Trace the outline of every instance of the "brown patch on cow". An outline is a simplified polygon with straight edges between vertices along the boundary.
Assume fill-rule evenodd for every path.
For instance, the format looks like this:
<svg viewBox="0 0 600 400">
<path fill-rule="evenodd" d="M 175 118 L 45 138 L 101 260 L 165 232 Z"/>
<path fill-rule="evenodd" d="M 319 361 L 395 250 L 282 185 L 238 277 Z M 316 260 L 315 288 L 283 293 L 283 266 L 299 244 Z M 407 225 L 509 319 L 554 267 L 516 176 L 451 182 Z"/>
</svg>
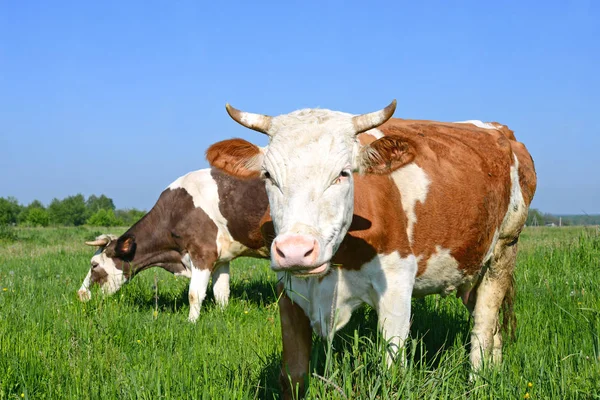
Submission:
<svg viewBox="0 0 600 400">
<path fill-rule="evenodd" d="M 217 169 L 213 168 L 210 174 L 217 184 L 219 199 L 219 209 L 227 221 L 227 227 L 233 239 L 249 248 L 257 250 L 265 246 L 260 229 L 260 223 L 268 209 L 268 200 L 263 179 L 240 179 L 227 174 Z"/>
<path fill-rule="evenodd" d="M 377 140 L 377 138 L 367 132 L 357 135 L 358 142 L 359 141 L 360 146 L 365 146 Z"/>
<path fill-rule="evenodd" d="M 481 269 L 483 259 L 492 242 L 495 230 L 499 228 L 508 209 L 511 188 L 510 171 L 512 160 L 511 143 L 506 132 L 479 128 L 474 125 L 392 119 L 379 128 L 386 134 L 414 140 L 415 150 L 415 163 L 424 170 L 430 180 L 427 196 L 424 203 L 417 202 L 415 206 L 416 220 L 413 230 L 413 253 L 421 257 L 417 276 L 424 273 L 427 262 L 438 246 L 449 250 L 465 274 L 472 275 Z"/>
<path fill-rule="evenodd" d="M 101 285 L 105 284 L 108 280 L 108 273 L 103 269 L 105 268 L 92 268 L 91 271 L 91 282 L 93 283 L 97 283 Z"/>
<path fill-rule="evenodd" d="M 408 256 L 411 252 L 406 232 L 407 219 L 401 207 L 401 199 L 400 192 L 394 184 L 389 175 L 364 175 L 354 174 L 355 194 L 353 219 L 349 231 L 332 260 L 333 264 L 338 264 L 347 269 L 357 269 L 374 258 L 378 254 L 388 254 L 397 250 L 402 257 Z"/>
<path fill-rule="evenodd" d="M 203 210 L 194 206 L 192 196 L 183 188 L 164 190 L 153 208 L 117 240 L 110 243 L 105 250 L 106 256 L 112 258 L 117 268 L 123 271 L 124 275 L 129 278 L 143 270 L 152 266 L 162 267 L 174 273 L 180 273 L 186 269 L 181 260 L 185 253 L 189 252 L 192 261 L 197 268 L 203 269 L 207 268 L 212 269 L 217 257 L 216 237 L 218 228 Z M 131 259 L 122 257 L 123 249 L 135 244 L 135 251 Z M 117 248 L 120 242 L 122 247 Z"/>
<path fill-rule="evenodd" d="M 361 148 L 361 161 L 364 167 L 364 172 L 371 174 L 387 174 L 392 172 L 413 161 L 415 156 L 414 151 L 414 147 L 410 142 L 403 138 L 391 135 L 393 136 L 385 136 L 375 141 L 368 145 Z"/>
<path fill-rule="evenodd" d="M 210 165 L 220 169 L 231 175 L 241 178 L 256 178 L 260 176 L 261 154 L 259 147 L 243 139 L 235 138 L 218 142 L 210 146 L 206 152 L 206 157 Z"/>
<path fill-rule="evenodd" d="M 514 131 L 509 128 L 508 127 L 497 122 L 492 122 L 491 124 L 497 127 L 498 130 L 503 133 L 506 138 L 512 141 L 516 142 L 516 138 L 514 134 Z"/>
</svg>

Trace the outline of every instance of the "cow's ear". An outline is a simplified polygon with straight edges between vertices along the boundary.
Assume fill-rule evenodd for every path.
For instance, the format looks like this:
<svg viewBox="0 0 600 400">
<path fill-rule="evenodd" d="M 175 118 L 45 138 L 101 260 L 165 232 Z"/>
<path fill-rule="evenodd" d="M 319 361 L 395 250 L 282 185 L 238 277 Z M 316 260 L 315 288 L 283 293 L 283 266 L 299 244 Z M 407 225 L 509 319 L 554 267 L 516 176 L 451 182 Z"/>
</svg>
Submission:
<svg viewBox="0 0 600 400">
<path fill-rule="evenodd" d="M 392 172 L 411 162 L 415 156 L 415 147 L 404 138 L 392 135 L 390 136 L 385 136 L 361 148 L 358 159 L 358 171 L 363 173 L 374 174 L 384 174 Z"/>
<path fill-rule="evenodd" d="M 233 176 L 241 178 L 255 178 L 260 176 L 260 171 L 263 161 L 263 151 L 257 146 L 240 138 L 235 138 L 218 142 L 210 146 L 206 152 L 206 157 L 211 166 L 218 168 Z"/>
<path fill-rule="evenodd" d="M 117 239 L 115 247 L 115 255 L 120 258 L 126 261 L 131 261 L 135 255 L 136 245 L 135 236 L 131 234 L 126 233 Z"/>
</svg>

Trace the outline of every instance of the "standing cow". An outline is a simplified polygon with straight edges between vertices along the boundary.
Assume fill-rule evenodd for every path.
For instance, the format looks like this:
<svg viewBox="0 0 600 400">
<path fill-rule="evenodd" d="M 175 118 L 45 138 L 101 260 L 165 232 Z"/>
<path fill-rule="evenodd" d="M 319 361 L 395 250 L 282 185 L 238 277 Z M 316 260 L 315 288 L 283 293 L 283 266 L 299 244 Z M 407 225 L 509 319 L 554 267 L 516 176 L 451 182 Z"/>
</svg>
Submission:
<svg viewBox="0 0 600 400">
<path fill-rule="evenodd" d="M 88 300 L 91 295 L 88 287 L 97 282 L 105 294 L 112 294 L 140 271 L 153 266 L 159 266 L 173 273 L 190 277 L 189 296 L 190 309 L 189 321 L 196 322 L 212 274 L 215 300 L 221 306 L 227 305 L 229 294 L 229 262 L 236 257 L 245 256 L 265 258 L 269 255 L 261 235 L 259 222 L 267 211 L 268 204 L 263 181 L 256 179 L 237 179 L 215 169 L 204 169 L 188 173 L 176 180 L 165 189 L 152 209 L 126 232 L 119 237 L 104 235 L 86 244 L 99 247 L 91 262 L 91 267 L 78 293 L 81 300 Z"/>
<path fill-rule="evenodd" d="M 353 310 L 365 302 L 377 310 L 380 330 L 391 345 L 388 363 L 402 347 L 409 331 L 412 296 L 457 292 L 474 316 L 470 358 L 474 370 L 482 367 L 482 355 L 499 363 L 502 349 L 499 316 L 501 306 L 512 302 L 513 273 L 518 241 L 536 186 L 536 176 L 531 156 L 508 128 L 499 124 L 470 121 L 459 123 L 390 119 L 396 107 L 395 101 L 383 110 L 358 116 L 322 109 L 306 109 L 275 117 L 239 111 L 228 105 L 226 110 L 237 123 L 270 136 L 268 147 L 261 148 L 241 139 L 233 139 L 213 144 L 206 152 L 210 164 L 238 177 L 262 177 L 265 182 L 276 236 L 271 244 L 271 267 L 282 277 L 280 308 L 283 344 L 282 380 L 286 397 L 290 397 L 287 376 L 303 390 L 311 349 L 311 327 L 323 336 L 331 335 L 347 323 Z M 357 140 L 360 132 L 370 133 L 372 141 Z M 365 174 L 352 176 L 353 170 Z"/>
</svg>

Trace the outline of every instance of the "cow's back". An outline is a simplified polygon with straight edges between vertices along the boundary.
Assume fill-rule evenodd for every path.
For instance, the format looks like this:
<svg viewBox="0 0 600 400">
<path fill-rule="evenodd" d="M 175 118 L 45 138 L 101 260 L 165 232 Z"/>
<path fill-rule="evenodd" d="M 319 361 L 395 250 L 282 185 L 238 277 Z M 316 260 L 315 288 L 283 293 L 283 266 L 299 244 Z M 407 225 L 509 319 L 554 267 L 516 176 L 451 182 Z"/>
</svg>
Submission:
<svg viewBox="0 0 600 400">
<path fill-rule="evenodd" d="M 419 275 L 423 274 L 430 260 L 449 255 L 458 263 L 458 267 L 467 275 L 476 273 L 489 255 L 494 242 L 503 234 L 519 235 L 513 226 L 524 222 L 535 185 L 533 167 L 525 147 L 513 140 L 512 132 L 499 129 L 484 129 L 471 124 L 446 123 L 392 119 L 379 129 L 386 135 L 402 136 L 415 150 L 415 159 L 412 163 L 392 173 L 392 177 L 399 189 L 408 222 L 408 234 L 413 253 L 419 257 Z M 506 232 L 502 232 L 510 205 L 519 207 L 510 217 L 511 226 Z M 519 181 L 520 175 L 528 178 L 522 190 Z M 518 173 L 511 174 L 511 168 L 515 167 L 519 162 Z M 513 182 L 516 175 L 517 189 Z M 516 159 L 512 154 L 515 147 Z"/>
</svg>

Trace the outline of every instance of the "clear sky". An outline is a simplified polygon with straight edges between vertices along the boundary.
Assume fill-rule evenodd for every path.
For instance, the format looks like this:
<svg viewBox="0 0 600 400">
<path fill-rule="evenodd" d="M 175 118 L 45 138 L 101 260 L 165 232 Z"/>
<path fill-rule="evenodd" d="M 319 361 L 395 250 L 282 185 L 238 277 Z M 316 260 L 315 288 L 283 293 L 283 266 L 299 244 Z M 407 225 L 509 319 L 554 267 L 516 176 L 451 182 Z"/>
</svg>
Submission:
<svg viewBox="0 0 600 400">
<path fill-rule="evenodd" d="M 183 173 L 208 166 L 203 153 L 213 141 L 239 136 L 263 146 L 265 137 L 236 124 L 225 113 L 225 102 L 245 110 L 275 115 L 306 107 L 320 107 L 360 114 L 382 108 L 394 98 L 398 99 L 397 117 L 455 121 L 474 119 L 506 123 L 533 154 L 538 174 L 538 189 L 532 206 L 551 213 L 600 213 L 600 2 L 592 0 L 568 1 L 311 1 L 72 1 L 0 2 L 0 197 L 14 196 L 24 205 L 37 198 L 44 203 L 76 193 L 108 195 L 119 208 L 150 208 L 167 185 Z"/>
</svg>

